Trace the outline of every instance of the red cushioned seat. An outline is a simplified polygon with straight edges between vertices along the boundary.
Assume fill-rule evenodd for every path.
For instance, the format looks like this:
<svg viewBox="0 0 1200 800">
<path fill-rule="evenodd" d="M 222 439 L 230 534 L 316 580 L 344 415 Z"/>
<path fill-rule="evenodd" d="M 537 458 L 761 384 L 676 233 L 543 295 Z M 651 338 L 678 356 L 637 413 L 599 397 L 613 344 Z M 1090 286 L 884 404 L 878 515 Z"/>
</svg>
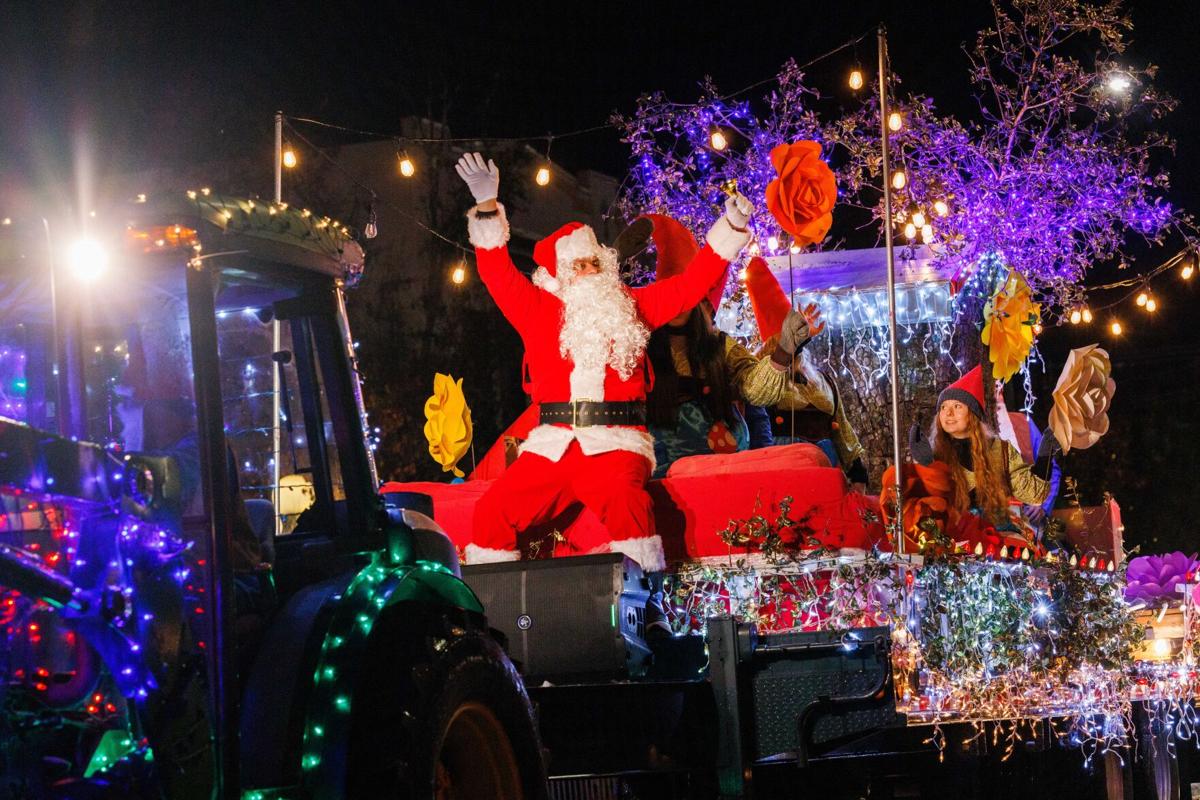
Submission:
<svg viewBox="0 0 1200 800">
<path fill-rule="evenodd" d="M 884 538 L 877 499 L 848 491 L 842 470 L 830 467 L 824 452 L 809 444 L 793 444 L 734 454 L 697 456 L 678 460 L 663 479 L 649 481 L 648 490 L 653 500 L 656 526 L 669 561 L 686 561 L 732 553 L 718 534 L 734 519 L 745 519 L 757 513 L 773 520 L 784 497 L 792 497 L 790 516 L 826 547 L 869 549 Z M 413 491 L 432 495 L 435 517 L 461 550 L 469 542 L 474 505 L 493 481 L 474 480 L 456 484 L 425 482 L 384 484 L 380 492 Z M 538 555 L 566 555 L 586 553 L 607 543 L 609 536 L 594 514 L 578 507 L 559 518 L 524 533 L 520 541 L 526 552 L 531 541 L 540 543 Z M 566 540 L 556 543 L 550 534 L 557 529 Z M 741 548 L 734 555 L 752 552 Z"/>
</svg>

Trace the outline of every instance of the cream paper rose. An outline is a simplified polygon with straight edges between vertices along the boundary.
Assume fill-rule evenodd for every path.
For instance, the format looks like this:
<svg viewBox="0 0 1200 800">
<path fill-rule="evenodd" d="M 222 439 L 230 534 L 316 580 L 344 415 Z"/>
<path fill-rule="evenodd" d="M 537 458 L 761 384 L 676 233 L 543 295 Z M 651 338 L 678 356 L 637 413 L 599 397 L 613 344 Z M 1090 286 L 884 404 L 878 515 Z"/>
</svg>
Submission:
<svg viewBox="0 0 1200 800">
<path fill-rule="evenodd" d="M 1096 344 L 1071 350 L 1053 393 L 1054 405 L 1050 413 L 1050 426 L 1064 453 L 1073 449 L 1086 449 L 1095 444 L 1109 429 L 1108 412 L 1115 389 L 1115 382 L 1111 377 L 1111 363 L 1108 353 Z"/>
</svg>

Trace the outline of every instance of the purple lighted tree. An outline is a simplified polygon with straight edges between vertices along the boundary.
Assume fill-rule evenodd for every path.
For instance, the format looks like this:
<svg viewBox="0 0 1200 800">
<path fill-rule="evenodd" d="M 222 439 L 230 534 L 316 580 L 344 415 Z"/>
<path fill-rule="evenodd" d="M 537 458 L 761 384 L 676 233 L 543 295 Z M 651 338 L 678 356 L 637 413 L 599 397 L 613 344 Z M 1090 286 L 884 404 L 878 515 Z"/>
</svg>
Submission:
<svg viewBox="0 0 1200 800">
<path fill-rule="evenodd" d="M 993 253 L 1025 275 L 1048 311 L 1069 309 L 1083 299 L 1080 284 L 1093 263 L 1122 257 L 1133 236 L 1160 243 L 1173 228 L 1194 243 L 1193 220 L 1164 200 L 1168 177 L 1152 165 L 1154 153 L 1171 148 L 1170 139 L 1147 124 L 1161 118 L 1175 103 L 1152 87 L 1153 67 L 1137 69 L 1120 61 L 1131 24 L 1116 0 L 1015 0 L 994 3 L 995 25 L 981 32 L 967 54 L 980 114 L 968 124 L 938 113 L 931 98 L 910 95 L 892 101 L 903 122 L 892 135 L 894 164 L 906 177 L 895 193 L 896 226 L 901 238 L 940 244 L 940 258 L 956 260 L 967 270 L 984 254 Z M 697 104 L 671 104 L 660 93 L 644 96 L 632 117 L 616 119 L 632 149 L 633 167 L 619 209 L 628 216 L 647 209 L 672 214 L 697 230 L 711 217 L 721 182 L 735 178 L 743 192 L 758 199 L 773 174 L 767 154 L 778 143 L 807 137 L 823 142 L 837 167 L 842 203 L 866 208 L 881 217 L 878 105 L 872 92 L 864 91 L 862 106 L 839 119 L 822 122 L 808 105 L 816 93 L 804 86 L 799 68 L 788 63 L 758 114 L 750 102 L 725 99 L 708 80 Z M 767 214 L 759 214 L 756 232 L 761 248 L 775 235 L 780 249 L 789 245 Z M 720 129 L 730 145 L 718 151 L 709 137 Z"/>
</svg>

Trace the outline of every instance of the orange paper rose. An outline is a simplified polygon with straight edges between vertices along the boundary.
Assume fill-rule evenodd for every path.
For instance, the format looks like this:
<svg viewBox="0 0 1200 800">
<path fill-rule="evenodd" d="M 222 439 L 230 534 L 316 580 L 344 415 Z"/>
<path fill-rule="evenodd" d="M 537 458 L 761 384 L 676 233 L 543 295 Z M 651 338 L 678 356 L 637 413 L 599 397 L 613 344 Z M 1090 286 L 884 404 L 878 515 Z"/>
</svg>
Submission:
<svg viewBox="0 0 1200 800">
<path fill-rule="evenodd" d="M 831 169 L 821 158 L 821 145 L 814 141 L 802 141 L 794 143 L 777 145 L 769 155 L 778 177 L 769 183 L 766 189 L 767 206 L 783 230 L 793 235 L 800 246 L 821 242 L 832 225 L 832 213 L 837 197 L 836 179 Z"/>
</svg>

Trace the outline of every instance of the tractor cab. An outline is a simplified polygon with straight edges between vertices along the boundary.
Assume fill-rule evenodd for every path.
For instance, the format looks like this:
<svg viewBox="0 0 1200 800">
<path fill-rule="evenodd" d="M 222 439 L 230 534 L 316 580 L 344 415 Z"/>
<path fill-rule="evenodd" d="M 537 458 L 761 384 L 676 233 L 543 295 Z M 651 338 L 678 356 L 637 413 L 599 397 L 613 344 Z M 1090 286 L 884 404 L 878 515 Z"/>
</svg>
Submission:
<svg viewBox="0 0 1200 800">
<path fill-rule="evenodd" d="M 184 797 L 365 796 L 382 786 L 421 788 L 438 775 L 480 780 L 454 765 L 452 747 L 504 746 L 485 790 L 537 795 L 541 772 L 526 698 L 514 675 L 506 709 L 485 709 L 458 734 L 393 731 L 382 744 L 375 728 L 380 719 L 427 718 L 439 687 L 379 683 L 385 669 L 400 677 L 405 660 L 447 670 L 454 649 L 484 651 L 504 677 L 512 667 L 488 634 L 479 603 L 459 578 L 454 548 L 432 521 L 427 499 L 416 497 L 389 510 L 379 496 L 342 292 L 362 274 L 363 252 L 339 223 L 286 205 L 219 197 L 205 189 L 161 203 L 134 203 L 93 228 L 106 234 L 64 248 L 46 226 L 7 225 L 0 233 L 0 627 L 0 777 L 22 797 L 153 796 Z"/>
</svg>

